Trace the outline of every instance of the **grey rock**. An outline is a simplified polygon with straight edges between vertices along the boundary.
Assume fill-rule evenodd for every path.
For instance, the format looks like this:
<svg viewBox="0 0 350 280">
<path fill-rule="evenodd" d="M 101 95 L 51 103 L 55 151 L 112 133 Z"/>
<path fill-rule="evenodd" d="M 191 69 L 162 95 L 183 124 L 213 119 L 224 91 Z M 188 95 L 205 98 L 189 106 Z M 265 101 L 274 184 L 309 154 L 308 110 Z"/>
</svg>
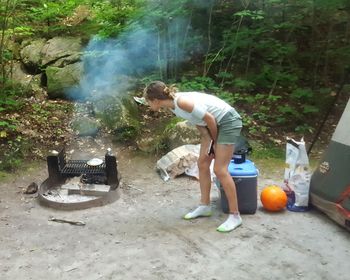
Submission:
<svg viewBox="0 0 350 280">
<path fill-rule="evenodd" d="M 83 66 L 81 62 L 72 64 L 66 66 L 62 68 L 51 66 L 47 67 L 46 71 L 47 81 L 47 93 L 50 98 L 66 98 L 68 97 L 74 99 L 74 93 L 79 94 L 80 93 L 72 90 L 74 87 L 78 87 L 81 78 L 83 74 Z M 71 95 L 68 95 L 70 91 Z"/>
<path fill-rule="evenodd" d="M 19 61 L 16 61 L 6 67 L 6 71 L 7 77 L 16 83 L 22 86 L 25 94 L 29 93 L 36 96 L 39 95 L 44 95 L 45 93 L 44 89 L 41 86 L 41 74 L 34 75 L 28 74 L 25 70 L 23 66 Z"/>
<path fill-rule="evenodd" d="M 188 122 L 189 121 L 181 121 L 183 122 L 178 122 L 173 128 L 169 130 L 168 135 L 169 140 L 168 138 L 169 147 L 170 149 L 174 149 L 180 146 L 188 144 L 196 144 L 200 143 L 200 136 L 198 131 L 196 127 Z"/>
<path fill-rule="evenodd" d="M 21 59 L 23 63 L 26 67 L 31 73 L 36 73 L 41 72 L 40 67 L 42 63 L 42 52 L 44 48 L 46 41 L 45 39 L 36 39 L 38 40 L 30 41 L 32 42 L 26 41 L 22 43 L 22 48 L 20 52 Z"/>
<path fill-rule="evenodd" d="M 42 65 L 46 65 L 51 64 L 63 58 L 73 57 L 75 60 L 77 55 L 79 55 L 83 48 L 82 43 L 82 39 L 78 37 L 73 37 L 69 38 L 63 37 L 56 37 L 47 41 L 43 47 L 41 51 L 42 61 L 41 60 Z"/>
<path fill-rule="evenodd" d="M 95 137 L 99 130 L 100 130 L 101 126 L 96 120 L 88 117 L 79 117 L 72 121 L 71 126 L 74 131 L 80 136 L 90 136 Z"/>
</svg>

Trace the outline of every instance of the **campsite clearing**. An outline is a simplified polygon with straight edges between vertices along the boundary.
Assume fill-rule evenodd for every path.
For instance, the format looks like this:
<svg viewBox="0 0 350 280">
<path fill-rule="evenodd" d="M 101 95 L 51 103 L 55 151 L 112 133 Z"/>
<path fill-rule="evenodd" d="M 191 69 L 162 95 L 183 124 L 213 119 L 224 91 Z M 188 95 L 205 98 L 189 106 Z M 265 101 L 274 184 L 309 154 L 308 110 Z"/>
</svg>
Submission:
<svg viewBox="0 0 350 280">
<path fill-rule="evenodd" d="M 119 170 L 122 175 L 121 198 L 114 203 L 99 207 L 76 211 L 60 211 L 39 205 L 35 195 L 26 195 L 21 193 L 22 189 L 32 182 L 40 183 L 48 176 L 45 163 L 25 174 L 20 174 L 6 183 L 1 183 L 0 212 L 0 263 L 1 279 L 179 279 L 338 279 L 347 279 L 350 272 L 348 261 L 350 257 L 350 236 L 348 232 L 316 209 L 303 213 L 297 213 L 286 211 L 279 213 L 268 213 L 263 210 L 260 203 L 256 215 L 243 215 L 243 226 L 228 234 L 217 233 L 215 229 L 226 218 L 220 209 L 217 188 L 212 189 L 213 216 L 192 221 L 185 221 L 181 217 L 197 203 L 199 196 L 198 182 L 187 176 L 181 176 L 167 182 L 162 181 L 155 169 L 157 159 L 136 155 L 132 152 L 116 148 L 118 153 Z M 281 176 L 266 178 L 259 176 L 258 183 L 260 191 L 265 185 L 281 182 Z M 52 218 L 83 222 L 86 226 L 76 226 L 71 224 L 52 222 Z"/>
</svg>

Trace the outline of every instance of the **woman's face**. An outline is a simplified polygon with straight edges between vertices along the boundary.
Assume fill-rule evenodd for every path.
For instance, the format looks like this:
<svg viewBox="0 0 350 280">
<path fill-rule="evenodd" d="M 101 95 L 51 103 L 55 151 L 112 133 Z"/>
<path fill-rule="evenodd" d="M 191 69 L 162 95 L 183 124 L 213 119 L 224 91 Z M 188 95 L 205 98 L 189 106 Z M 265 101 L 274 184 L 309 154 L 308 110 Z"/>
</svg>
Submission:
<svg viewBox="0 0 350 280">
<path fill-rule="evenodd" d="M 159 110 L 161 106 L 160 105 L 160 100 L 156 99 L 152 100 L 147 100 L 147 102 L 150 107 L 152 111 L 157 111 Z"/>
</svg>

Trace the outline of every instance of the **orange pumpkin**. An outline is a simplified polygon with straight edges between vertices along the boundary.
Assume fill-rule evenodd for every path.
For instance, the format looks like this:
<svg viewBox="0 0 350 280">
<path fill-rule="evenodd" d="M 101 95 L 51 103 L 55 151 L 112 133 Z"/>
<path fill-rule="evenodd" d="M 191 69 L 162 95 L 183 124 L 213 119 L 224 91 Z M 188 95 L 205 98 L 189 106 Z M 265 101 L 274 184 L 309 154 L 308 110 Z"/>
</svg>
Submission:
<svg viewBox="0 0 350 280">
<path fill-rule="evenodd" d="M 285 192 L 278 186 L 274 185 L 272 185 L 264 188 L 261 193 L 260 198 L 264 208 L 267 210 L 275 212 L 280 211 L 286 207 L 287 203 L 287 196 Z"/>
</svg>

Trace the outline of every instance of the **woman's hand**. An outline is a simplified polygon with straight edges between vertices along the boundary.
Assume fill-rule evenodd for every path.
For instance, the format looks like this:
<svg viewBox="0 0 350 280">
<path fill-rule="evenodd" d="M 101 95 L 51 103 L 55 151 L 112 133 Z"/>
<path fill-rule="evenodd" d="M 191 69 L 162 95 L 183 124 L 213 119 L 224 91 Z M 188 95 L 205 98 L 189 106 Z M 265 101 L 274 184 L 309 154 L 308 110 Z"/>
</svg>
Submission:
<svg viewBox="0 0 350 280">
<path fill-rule="evenodd" d="M 215 143 L 214 145 L 214 140 L 211 140 L 209 144 L 209 146 L 207 152 L 207 153 L 209 156 L 214 155 L 215 155 L 215 151 L 214 149 Z"/>
</svg>

